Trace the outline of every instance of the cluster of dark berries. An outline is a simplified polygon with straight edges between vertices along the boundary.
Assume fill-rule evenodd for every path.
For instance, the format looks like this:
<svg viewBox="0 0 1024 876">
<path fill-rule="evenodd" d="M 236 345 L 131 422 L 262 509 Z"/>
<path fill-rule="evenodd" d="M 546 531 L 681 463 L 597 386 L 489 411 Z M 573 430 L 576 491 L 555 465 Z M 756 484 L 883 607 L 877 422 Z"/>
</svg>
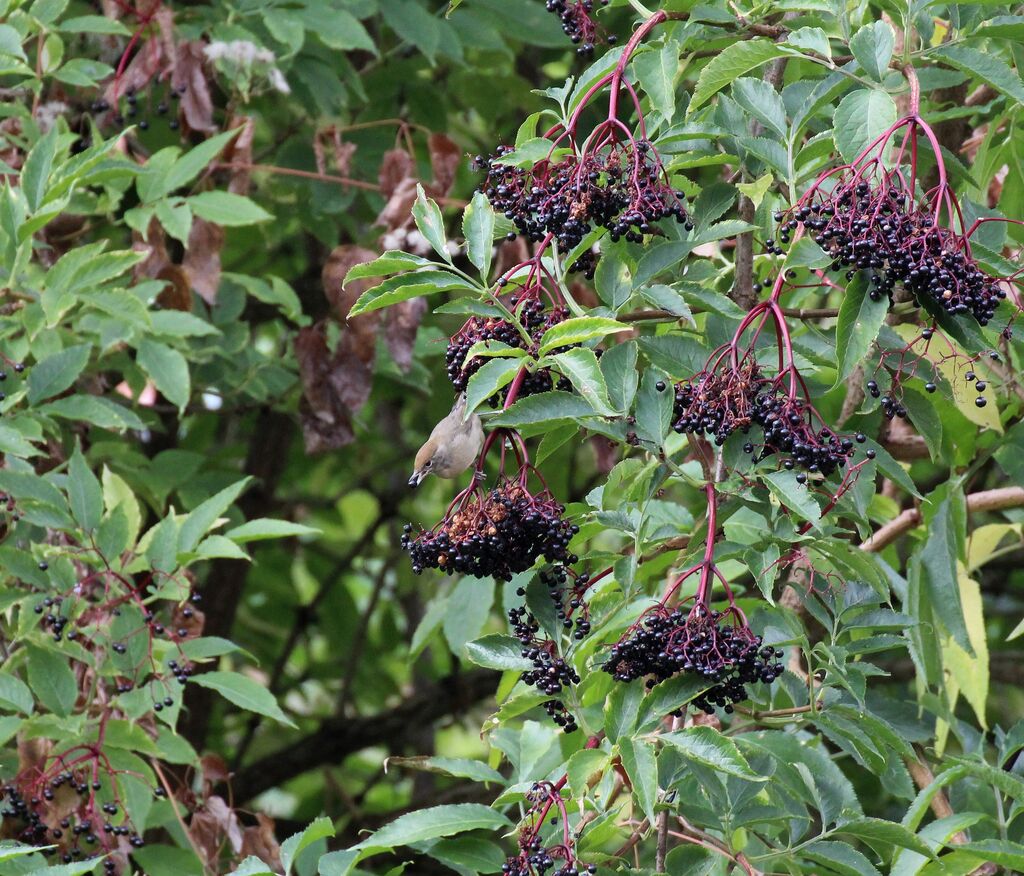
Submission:
<svg viewBox="0 0 1024 876">
<path fill-rule="evenodd" d="M 531 338 L 529 344 L 514 325 L 505 320 L 492 317 L 471 317 L 449 341 L 446 353 L 447 376 L 458 393 L 465 392 L 471 377 L 488 361 L 485 357 L 475 356 L 468 361 L 466 357 L 476 343 L 495 341 L 536 354 L 545 331 L 568 318 L 568 310 L 560 306 L 547 310 L 541 300 L 529 298 L 518 307 L 517 316 Z M 539 369 L 528 374 L 519 386 L 517 398 L 553 390 L 571 391 L 572 385 L 565 377 L 554 377 L 549 369 Z M 497 392 L 487 401 L 490 406 L 495 407 L 504 400 L 507 390 Z"/>
<path fill-rule="evenodd" d="M 495 210 L 514 223 L 519 232 L 530 241 L 542 241 L 550 232 L 564 251 L 572 250 L 595 226 L 608 229 L 612 241 L 624 238 L 633 242 L 641 242 L 644 234 L 652 233 L 654 222 L 671 217 L 692 228 L 682 203 L 683 194 L 669 186 L 661 159 L 646 140 L 613 145 L 610 149 L 581 156 L 570 154 L 558 160 L 541 160 L 528 169 L 502 164 L 501 159 L 513 151 L 512 147 L 501 146 L 490 159 L 478 155 L 474 163 L 488 174 L 482 188 Z"/>
<path fill-rule="evenodd" d="M 733 705 L 747 699 L 745 685 L 758 682 L 769 684 L 782 674 L 781 650 L 762 645 L 762 638 L 755 635 L 745 623 L 736 623 L 733 611 L 717 612 L 698 602 L 686 615 L 680 609 L 670 610 L 663 608 L 650 614 L 611 649 L 604 669 L 618 681 L 629 682 L 642 677 L 649 677 L 648 688 L 681 672 L 694 673 L 710 683 L 710 688 L 694 700 L 694 705 L 711 715 L 718 706 L 731 713 Z"/>
<path fill-rule="evenodd" d="M 55 642 L 60 642 L 64 636 L 64 631 L 69 621 L 68 617 L 61 613 L 62 597 L 47 597 L 42 601 L 34 606 L 34 613 L 42 615 L 40 626 L 51 633 Z M 70 641 L 77 637 L 73 630 L 68 632 L 67 637 Z"/>
<path fill-rule="evenodd" d="M 433 567 L 448 574 L 461 573 L 483 578 L 492 576 L 499 580 L 510 580 L 515 574 L 528 570 L 540 556 L 553 563 L 574 563 L 578 558 L 568 552 L 568 545 L 579 528 L 562 518 L 564 508 L 545 491 L 533 496 L 521 482 L 506 479 L 487 493 L 476 489 L 467 492 L 462 500 L 437 527 L 413 537 L 407 523 L 401 544 L 410 555 L 414 572 Z"/>
<path fill-rule="evenodd" d="M 551 876 L 589 876 L 598 872 L 595 865 L 586 866 L 574 861 L 570 862 L 566 861 L 561 846 L 545 848 L 539 839 L 533 839 L 515 858 L 508 858 L 502 866 L 501 873 L 505 876 L 545 876 L 557 864 L 561 864 L 560 868 L 552 872 Z"/>
<path fill-rule="evenodd" d="M 757 458 L 762 459 L 775 454 L 785 454 L 784 466 L 788 469 L 796 467 L 827 476 L 844 466 L 853 453 L 854 441 L 839 436 L 823 424 L 819 424 L 811 407 L 802 399 L 785 392 L 780 383 L 764 376 L 754 362 L 747 361 L 734 368 L 704 370 L 693 378 L 676 385 L 673 419 L 675 432 L 710 436 L 720 447 L 734 431 L 747 435 L 753 426 L 761 427 L 765 440 Z M 752 455 L 756 448 L 752 442 L 747 442 L 742 449 Z"/>
<path fill-rule="evenodd" d="M 595 6 L 594 0 L 546 0 L 546 10 L 558 16 L 564 31 L 574 45 L 578 45 L 577 54 L 588 55 L 593 52 L 598 34 L 597 26 L 591 17 Z M 613 46 L 617 40 L 614 36 L 608 36 L 605 41 Z M 606 5 L 610 0 L 600 0 L 601 5 Z"/>
<path fill-rule="evenodd" d="M 523 673 L 522 681 L 529 686 L 535 686 L 538 690 L 552 698 L 543 704 L 545 710 L 555 723 L 563 728 L 567 733 L 575 731 L 577 727 L 574 717 L 568 712 L 562 700 L 557 698 L 564 688 L 581 682 L 579 675 L 558 653 L 556 644 L 551 640 L 539 637 L 540 625 L 532 614 L 524 607 L 509 609 L 508 618 L 513 634 L 522 644 L 521 656 L 532 662 L 534 668 Z"/>
<path fill-rule="evenodd" d="M 852 279 L 854 269 L 871 271 L 871 299 L 877 301 L 891 295 L 897 282 L 913 294 L 919 303 L 933 302 L 953 315 L 970 314 L 983 326 L 990 321 L 1007 292 L 974 261 L 963 237 L 937 224 L 934 207 L 918 205 L 900 186 L 874 185 L 856 179 L 840 184 L 827 195 L 819 195 L 813 203 L 798 207 L 791 214 L 777 213 L 782 244 L 801 224 L 832 259 L 832 271 L 847 268 L 847 279 Z"/>
<path fill-rule="evenodd" d="M 42 854 L 59 857 L 64 863 L 96 857 L 103 850 L 113 848 L 119 838 L 123 838 L 134 848 L 141 848 L 145 843 L 125 816 L 120 824 L 112 823 L 121 810 L 116 802 L 97 803 L 94 795 L 104 787 L 100 780 L 86 781 L 68 769 L 42 779 L 36 790 L 25 791 L 10 783 L 0 788 L 0 799 L 4 804 L 0 814 L 4 820 L 19 825 L 14 832 L 17 839 L 33 845 L 47 845 Z M 58 791 L 65 786 L 82 800 L 72 811 L 65 797 L 56 803 Z M 104 864 L 105 872 L 112 873 L 116 871 L 116 863 L 108 857 Z"/>
</svg>

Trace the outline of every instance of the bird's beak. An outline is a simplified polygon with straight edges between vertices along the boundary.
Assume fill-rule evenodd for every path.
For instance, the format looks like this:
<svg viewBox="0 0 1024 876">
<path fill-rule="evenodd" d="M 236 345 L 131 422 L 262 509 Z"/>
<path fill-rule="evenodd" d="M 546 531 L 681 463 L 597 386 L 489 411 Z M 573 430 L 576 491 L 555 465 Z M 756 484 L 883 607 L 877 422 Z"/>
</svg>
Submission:
<svg viewBox="0 0 1024 876">
<path fill-rule="evenodd" d="M 426 475 L 420 470 L 415 470 L 409 479 L 408 484 L 411 488 L 416 488 Z"/>
</svg>

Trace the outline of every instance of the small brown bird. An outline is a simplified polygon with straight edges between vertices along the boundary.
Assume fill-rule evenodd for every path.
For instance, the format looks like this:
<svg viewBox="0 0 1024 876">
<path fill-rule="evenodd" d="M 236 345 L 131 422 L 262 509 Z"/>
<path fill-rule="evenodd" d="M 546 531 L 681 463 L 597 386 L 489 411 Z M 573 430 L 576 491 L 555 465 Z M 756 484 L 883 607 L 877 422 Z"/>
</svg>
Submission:
<svg viewBox="0 0 1024 876">
<path fill-rule="evenodd" d="M 475 414 L 464 420 L 466 401 L 465 394 L 460 394 L 450 413 L 435 426 L 429 438 L 416 454 L 413 473 L 408 482 L 411 487 L 415 487 L 430 474 L 449 479 L 456 477 L 468 469 L 476 459 L 481 447 L 484 435 L 480 418 Z"/>
</svg>

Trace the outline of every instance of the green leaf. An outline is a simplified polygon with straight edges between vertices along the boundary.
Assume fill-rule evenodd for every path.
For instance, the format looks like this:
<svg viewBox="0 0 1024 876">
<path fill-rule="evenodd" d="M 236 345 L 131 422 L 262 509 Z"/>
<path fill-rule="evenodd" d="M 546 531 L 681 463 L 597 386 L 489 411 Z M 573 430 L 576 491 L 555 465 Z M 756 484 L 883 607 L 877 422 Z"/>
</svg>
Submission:
<svg viewBox="0 0 1024 876">
<path fill-rule="evenodd" d="M 488 421 L 492 426 L 517 427 L 555 420 L 568 419 L 596 416 L 596 413 L 582 397 L 567 392 L 553 391 L 528 396 L 517 401 L 509 408 Z"/>
<path fill-rule="evenodd" d="M 30 211 L 35 212 L 43 202 L 56 151 L 58 125 L 53 125 L 33 146 L 25 160 L 20 177 L 21 188 L 27 201 Z"/>
<path fill-rule="evenodd" d="M 443 291 L 454 290 L 478 291 L 473 285 L 451 273 L 446 271 L 429 270 L 403 274 L 389 279 L 363 293 L 349 312 L 349 318 L 403 301 L 422 296 L 435 294 Z"/>
<path fill-rule="evenodd" d="M 447 241 L 443 218 L 440 209 L 436 203 L 427 197 L 421 184 L 417 184 L 417 197 L 412 209 L 412 213 L 419 231 L 430 244 L 436 253 L 444 258 L 446 262 L 451 262 L 451 256 L 448 250 Z"/>
<path fill-rule="evenodd" d="M 642 296 L 655 307 L 694 324 L 692 312 L 684 297 L 672 287 L 662 284 L 655 284 L 643 287 L 640 291 Z"/>
<path fill-rule="evenodd" d="M 934 854 L 925 842 L 901 824 L 871 817 L 863 817 L 840 825 L 836 829 L 837 833 L 855 837 L 874 847 L 875 843 L 909 849 L 930 858 L 934 858 Z"/>
<path fill-rule="evenodd" d="M 91 348 L 91 344 L 81 344 L 67 348 L 36 363 L 29 372 L 27 383 L 27 395 L 30 404 L 34 404 L 62 393 L 72 385 L 84 369 L 89 359 Z"/>
<path fill-rule="evenodd" d="M 147 559 L 154 569 L 167 573 L 171 572 L 177 567 L 178 541 L 178 523 L 176 517 L 168 516 L 153 527 L 146 554 Z"/>
<path fill-rule="evenodd" d="M 501 165 L 516 167 L 523 167 L 530 166 L 547 159 L 554 149 L 552 141 L 537 136 L 517 145 L 517 148 L 496 158 L 495 162 Z"/>
<path fill-rule="evenodd" d="M 796 480 L 796 473 L 792 471 L 780 471 L 765 475 L 761 478 L 780 502 L 786 507 L 817 527 L 821 514 L 821 509 L 814 497 L 806 485 L 799 484 Z"/>
<path fill-rule="evenodd" d="M 692 112 L 705 103 L 716 93 L 749 71 L 773 59 L 791 54 L 791 50 L 765 39 L 754 39 L 747 41 L 735 42 L 716 55 L 700 73 L 687 112 Z"/>
<path fill-rule="evenodd" d="M 861 89 L 846 95 L 836 108 L 833 117 L 833 136 L 838 150 L 845 161 L 851 163 L 878 137 L 896 121 L 897 110 L 894 101 L 887 93 L 876 90 Z"/>
<path fill-rule="evenodd" d="M 600 360 L 600 365 L 608 390 L 609 401 L 616 411 L 622 413 L 628 411 L 635 396 L 638 384 L 636 366 L 638 354 L 636 341 L 628 341 L 615 345 L 604 353 Z"/>
<path fill-rule="evenodd" d="M 611 693 L 606 699 L 604 709 L 604 727 L 606 736 L 614 742 L 633 736 L 645 690 L 643 684 L 638 681 L 615 685 Z"/>
<path fill-rule="evenodd" d="M 188 198 L 187 202 L 192 211 L 201 218 L 222 226 L 245 226 L 273 219 L 272 215 L 247 197 L 224 191 L 206 191 Z"/>
<path fill-rule="evenodd" d="M 634 794 L 650 825 L 655 823 L 654 806 L 657 801 L 658 789 L 658 770 L 655 749 L 653 744 L 644 740 L 627 737 L 620 737 L 617 743 L 622 764 L 630 781 Z"/>
<path fill-rule="evenodd" d="M 478 760 L 458 758 L 423 756 L 411 757 L 388 757 L 386 763 L 388 770 L 396 766 L 461 778 L 468 778 L 477 782 L 494 782 L 504 785 L 507 781 L 502 774 Z"/>
<path fill-rule="evenodd" d="M 1024 83 L 1019 74 L 993 53 L 980 51 L 963 45 L 938 46 L 930 51 L 929 55 L 985 82 L 1000 92 L 1008 96 L 1017 102 L 1024 102 Z"/>
<path fill-rule="evenodd" d="M 271 539 L 317 535 L 321 534 L 321 530 L 301 524 L 285 520 L 258 518 L 247 522 L 226 532 L 225 536 L 233 541 L 241 543 Z"/>
<path fill-rule="evenodd" d="M 865 358 L 876 339 L 887 314 L 889 305 L 888 297 L 883 292 L 875 302 L 870 295 L 870 285 L 863 272 L 859 272 L 842 297 L 838 316 L 836 344 L 837 370 L 834 388 L 839 386 Z"/>
<path fill-rule="evenodd" d="M 157 188 L 146 200 L 151 202 L 193 182 L 219 154 L 236 135 L 238 131 L 232 130 L 211 137 L 175 160 L 158 184 Z"/>
<path fill-rule="evenodd" d="M 283 713 L 273 695 L 265 686 L 248 677 L 234 672 L 214 671 L 200 674 L 190 679 L 194 683 L 219 693 L 227 700 L 245 710 L 271 718 L 286 726 L 294 728 L 296 725 Z"/>
<path fill-rule="evenodd" d="M 78 697 L 78 685 L 74 673 L 68 664 L 67 659 L 54 651 L 29 644 L 27 648 L 27 671 L 29 684 L 36 697 L 45 707 L 58 716 L 65 717 L 71 713 Z"/>
<path fill-rule="evenodd" d="M 675 79 L 680 63 L 680 48 L 678 43 L 673 40 L 667 40 L 661 48 L 644 52 L 636 56 L 633 62 L 641 87 L 650 100 L 652 107 L 661 114 L 666 121 L 670 121 L 675 113 Z"/>
<path fill-rule="evenodd" d="M 479 271 L 485 283 L 489 274 L 492 256 L 495 227 L 495 214 L 486 196 L 481 192 L 476 192 L 463 214 L 463 233 L 466 243 L 468 259 Z"/>
<path fill-rule="evenodd" d="M 522 656 L 522 646 L 519 641 L 507 635 L 491 634 L 465 644 L 465 654 L 468 660 L 477 665 L 488 668 L 502 670 L 527 670 L 533 667 L 532 661 Z"/>
<path fill-rule="evenodd" d="M 358 279 L 379 277 L 433 265 L 431 261 L 422 257 L 398 251 L 388 251 L 373 261 L 355 265 L 349 271 L 344 280 L 343 285 Z"/>
<path fill-rule="evenodd" d="M 100 483 L 89 467 L 78 447 L 70 458 L 68 470 L 68 491 L 71 510 L 76 521 L 88 532 L 93 531 L 99 523 L 103 510 L 103 497 Z"/>
<path fill-rule="evenodd" d="M 756 119 L 768 130 L 774 133 L 781 139 L 785 139 L 788 132 L 787 113 L 781 96 L 772 85 L 759 78 L 742 77 L 733 81 L 731 92 L 733 97 L 739 105 Z"/>
<path fill-rule="evenodd" d="M 0 24 L 0 56 L 6 56 L 15 58 L 22 61 L 27 61 L 27 57 L 22 47 L 22 37 L 16 29 L 7 24 Z"/>
<path fill-rule="evenodd" d="M 661 739 L 677 748 L 683 757 L 722 773 L 751 781 L 763 781 L 764 777 L 756 775 L 734 742 L 729 738 L 707 726 L 694 726 L 683 730 L 662 734 Z"/>
<path fill-rule="evenodd" d="M 841 876 L 881 876 L 880 872 L 865 856 L 847 843 L 836 841 L 820 841 L 812 843 L 804 849 L 804 854 L 813 861 L 827 866 Z"/>
<path fill-rule="evenodd" d="M 1024 872 L 1024 845 L 1007 840 L 991 839 L 985 839 L 971 842 L 957 846 L 958 849 L 976 853 L 985 861 L 997 864 L 1012 871 Z"/>
<path fill-rule="evenodd" d="M 974 654 L 964 615 L 957 569 L 958 551 L 958 542 L 955 519 L 949 498 L 944 498 L 928 525 L 928 538 L 920 554 L 926 591 L 934 611 L 956 643 L 969 655 Z"/>
<path fill-rule="evenodd" d="M 380 13 L 390 28 L 400 37 L 418 48 L 429 60 L 433 60 L 441 44 L 441 26 L 439 21 L 423 6 L 413 0 L 390 0 L 380 6 Z"/>
<path fill-rule="evenodd" d="M 191 386 L 188 362 L 180 352 L 164 344 L 145 338 L 139 345 L 137 351 L 137 361 L 139 365 L 153 381 L 154 386 L 183 413 L 191 395 Z"/>
<path fill-rule="evenodd" d="M 596 355 L 592 349 L 584 347 L 576 347 L 551 357 L 558 371 L 569 379 L 575 389 L 599 415 L 611 416 L 615 413 L 610 404 L 607 386 Z"/>
<path fill-rule="evenodd" d="M 0 708 L 9 711 L 18 711 L 26 715 L 31 715 L 34 710 L 34 702 L 31 691 L 20 679 L 8 673 L 0 673 Z"/>
<path fill-rule="evenodd" d="M 650 724 L 658 722 L 666 716 L 681 709 L 711 686 L 705 679 L 690 673 L 684 673 L 661 682 L 651 689 L 644 698 L 640 707 L 638 725 L 642 729 Z"/>
<path fill-rule="evenodd" d="M 73 395 L 50 402 L 37 409 L 40 414 L 85 422 L 103 428 L 115 430 L 132 429 L 143 430 L 146 424 L 129 408 L 110 399 L 92 395 Z"/>
<path fill-rule="evenodd" d="M 66 19 L 60 23 L 59 30 L 70 33 L 91 33 L 107 35 L 130 37 L 131 33 L 120 21 L 100 15 L 85 15 Z"/>
<path fill-rule="evenodd" d="M 850 41 L 851 52 L 864 71 L 872 78 L 881 82 L 886 76 L 895 45 L 895 35 L 891 26 L 886 21 L 876 21 L 860 28 Z"/>
<path fill-rule="evenodd" d="M 543 355 L 561 347 L 569 346 L 611 334 L 631 330 L 631 326 L 606 317 L 577 317 L 558 323 L 547 330 L 541 340 L 539 352 Z"/>
<path fill-rule="evenodd" d="M 228 875 L 230 876 L 275 876 L 274 871 L 265 863 L 255 856 L 249 856 L 243 860 L 239 866 Z"/>
<path fill-rule="evenodd" d="M 828 59 L 832 57 L 831 48 L 828 36 L 821 27 L 801 27 L 788 34 L 786 38 L 786 44 L 795 48 L 818 54 Z"/>
<path fill-rule="evenodd" d="M 302 831 L 288 838 L 281 844 L 280 851 L 281 864 L 284 869 L 286 876 L 292 872 L 293 865 L 301 853 L 317 840 L 334 836 L 335 832 L 331 819 L 323 816 L 315 820 Z"/>
<path fill-rule="evenodd" d="M 637 434 L 643 439 L 660 447 L 671 427 L 674 398 L 673 383 L 656 368 L 648 368 L 643 374 L 636 404 L 636 424 Z M 665 386 L 661 391 L 657 388 L 659 381 Z"/>
<path fill-rule="evenodd" d="M 520 359 L 496 358 L 484 363 L 469 379 L 466 390 L 466 415 L 472 413 L 486 400 L 512 382 L 519 370 L 524 367 Z"/>
<path fill-rule="evenodd" d="M 227 511 L 250 482 L 252 478 L 246 477 L 220 491 L 203 502 L 190 512 L 180 526 L 178 548 L 180 552 L 190 552 L 197 546 L 202 537 L 208 533 L 222 515 Z"/>
<path fill-rule="evenodd" d="M 353 848 L 362 850 L 391 848 L 478 829 L 492 832 L 512 827 L 511 823 L 506 817 L 483 805 L 468 803 L 437 806 L 404 815 L 377 831 Z"/>
</svg>

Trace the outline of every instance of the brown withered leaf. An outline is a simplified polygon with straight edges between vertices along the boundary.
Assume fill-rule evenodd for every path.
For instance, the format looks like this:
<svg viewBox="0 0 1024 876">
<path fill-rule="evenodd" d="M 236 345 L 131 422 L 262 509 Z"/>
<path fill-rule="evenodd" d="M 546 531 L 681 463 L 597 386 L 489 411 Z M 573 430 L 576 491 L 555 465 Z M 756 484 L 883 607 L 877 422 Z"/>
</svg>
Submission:
<svg viewBox="0 0 1024 876">
<path fill-rule="evenodd" d="M 182 266 L 193 289 L 211 306 L 216 303 L 221 273 L 221 262 L 220 253 L 224 243 L 224 233 L 221 227 L 209 221 L 195 217 L 193 221 Z"/>
<path fill-rule="evenodd" d="M 157 302 L 161 308 L 167 310 L 171 309 L 188 312 L 192 310 L 191 285 L 188 277 L 181 266 L 174 264 L 169 264 L 158 273 L 157 279 L 164 281 L 164 287 L 157 297 Z"/>
<path fill-rule="evenodd" d="M 415 175 L 415 163 L 412 157 L 405 149 L 395 148 L 384 153 L 378 175 L 378 182 L 385 197 L 390 197 L 402 181 Z"/>
<path fill-rule="evenodd" d="M 270 865 L 276 870 L 281 869 L 280 856 L 280 848 L 274 836 L 274 821 L 263 813 L 256 813 L 258 825 L 244 828 L 242 846 L 239 855 L 243 858 L 250 855 L 254 855 L 264 862 Z"/>
<path fill-rule="evenodd" d="M 223 783 L 227 782 L 230 776 L 230 770 L 226 761 L 220 755 L 208 753 L 202 756 L 200 760 L 202 779 L 203 797 L 209 797 L 212 793 L 213 789 Z"/>
<path fill-rule="evenodd" d="M 149 224 L 145 237 L 135 230 L 132 234 L 132 251 L 139 253 L 143 253 L 145 257 L 133 267 L 133 274 L 136 281 L 156 278 L 162 269 L 172 263 L 167 247 L 167 238 L 162 226 L 157 219 L 153 218 Z"/>
<path fill-rule="evenodd" d="M 240 128 L 238 135 L 229 143 L 224 152 L 223 159 L 226 163 L 234 165 L 228 185 L 228 192 L 239 195 L 248 195 L 251 185 L 251 173 L 247 168 L 252 162 L 252 148 L 254 133 L 254 123 L 252 117 L 232 115 L 228 123 L 228 129 Z"/>
<path fill-rule="evenodd" d="M 344 324 L 351 308 L 360 295 L 376 283 L 372 280 L 355 280 L 343 288 L 344 279 L 354 266 L 372 261 L 377 257 L 376 253 L 364 247 L 344 243 L 332 250 L 322 270 L 321 276 L 325 294 L 337 319 Z"/>
<path fill-rule="evenodd" d="M 180 42 L 176 49 L 172 86 L 183 92 L 180 99 L 180 116 L 191 131 L 210 132 L 218 129 L 213 121 L 213 104 L 204 68 L 203 43 L 199 41 Z"/>
<path fill-rule="evenodd" d="M 219 853 L 223 840 L 223 832 L 216 815 L 204 808 L 193 813 L 188 826 L 188 833 L 196 849 L 201 853 L 206 870 L 219 858 Z"/>
<path fill-rule="evenodd" d="M 401 371 L 407 372 L 412 365 L 412 354 L 420 323 L 428 307 L 426 299 L 421 297 L 397 303 L 386 310 L 385 337 L 389 352 Z"/>
<path fill-rule="evenodd" d="M 590 442 L 594 451 L 596 467 L 601 474 L 606 475 L 613 469 L 618 460 L 619 454 L 619 445 L 602 435 L 593 435 Z"/>
<path fill-rule="evenodd" d="M 188 639 L 192 640 L 201 636 L 204 628 L 205 614 L 190 604 L 186 603 L 176 607 L 173 616 L 172 622 L 175 633 L 179 635 L 178 630 L 186 630 Z M 188 609 L 188 617 L 184 612 Z"/>
<path fill-rule="evenodd" d="M 431 133 L 428 139 L 428 147 L 434 179 L 429 188 L 434 197 L 442 197 L 448 194 L 455 180 L 456 171 L 463 158 L 462 151 L 457 144 L 444 134 L 440 133 Z"/>
<path fill-rule="evenodd" d="M 333 159 L 333 170 L 342 176 L 349 176 L 351 168 L 351 160 L 357 148 L 357 144 L 345 142 L 337 126 L 332 125 L 319 130 L 316 134 L 313 141 L 313 150 L 318 173 L 325 174 L 329 172 L 327 161 L 327 149 L 330 148 Z"/>
<path fill-rule="evenodd" d="M 301 329 L 295 339 L 295 349 L 303 392 L 299 410 L 306 452 L 314 454 L 343 447 L 355 439 L 350 414 L 337 390 L 337 382 L 330 379 L 333 361 L 327 346 L 322 324 Z"/>
<path fill-rule="evenodd" d="M 119 77 L 114 77 L 105 89 L 104 98 L 112 106 L 116 106 L 118 100 L 126 94 L 142 90 L 163 70 L 167 59 L 163 42 L 158 39 L 146 39 L 140 45 L 134 56 L 124 69 Z"/>
</svg>

